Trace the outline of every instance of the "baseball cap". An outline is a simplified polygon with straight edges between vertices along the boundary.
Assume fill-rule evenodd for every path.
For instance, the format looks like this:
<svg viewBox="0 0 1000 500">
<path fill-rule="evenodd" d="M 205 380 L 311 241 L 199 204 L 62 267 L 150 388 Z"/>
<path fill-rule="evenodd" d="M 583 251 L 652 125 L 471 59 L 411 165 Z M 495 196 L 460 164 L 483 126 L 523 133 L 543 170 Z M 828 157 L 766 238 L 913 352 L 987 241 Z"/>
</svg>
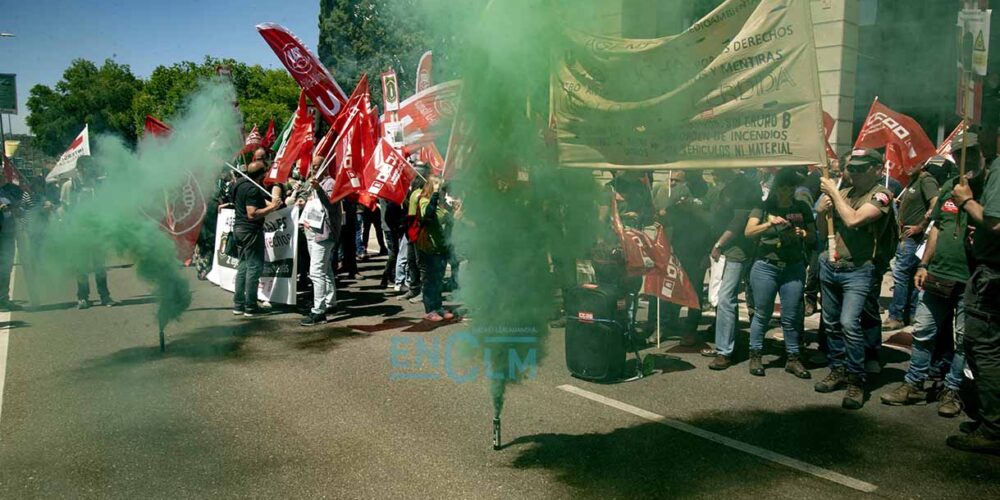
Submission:
<svg viewBox="0 0 1000 500">
<path fill-rule="evenodd" d="M 845 164 L 849 167 L 852 166 L 862 166 L 881 165 L 884 163 L 884 159 L 883 155 L 874 149 L 867 148 L 853 149 Z"/>
</svg>

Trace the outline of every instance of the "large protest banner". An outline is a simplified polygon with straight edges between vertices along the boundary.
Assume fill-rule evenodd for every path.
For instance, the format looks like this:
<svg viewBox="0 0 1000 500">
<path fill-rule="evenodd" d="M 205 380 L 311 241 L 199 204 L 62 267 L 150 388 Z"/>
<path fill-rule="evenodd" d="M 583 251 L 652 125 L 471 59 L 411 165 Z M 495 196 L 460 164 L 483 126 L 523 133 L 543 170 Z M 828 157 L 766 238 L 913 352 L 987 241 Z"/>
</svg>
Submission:
<svg viewBox="0 0 1000 500">
<path fill-rule="evenodd" d="M 552 73 L 552 110 L 556 128 L 561 166 L 587 168 L 658 169 L 766 167 L 821 164 L 826 161 L 820 92 L 809 2 L 788 0 L 728 0 L 681 34 L 656 39 L 624 39 L 583 33 L 571 28 L 563 29 L 565 45 Z"/>
<path fill-rule="evenodd" d="M 295 305 L 297 288 L 296 286 L 298 241 L 297 234 L 298 207 L 290 207 L 269 214 L 265 220 L 265 262 L 257 298 L 277 304 Z M 223 251 L 225 239 L 233 237 L 232 230 L 235 214 L 234 209 L 221 209 L 218 216 L 213 267 L 207 278 L 212 282 L 230 292 L 234 291 L 237 269 L 240 260 L 225 255 Z"/>
</svg>

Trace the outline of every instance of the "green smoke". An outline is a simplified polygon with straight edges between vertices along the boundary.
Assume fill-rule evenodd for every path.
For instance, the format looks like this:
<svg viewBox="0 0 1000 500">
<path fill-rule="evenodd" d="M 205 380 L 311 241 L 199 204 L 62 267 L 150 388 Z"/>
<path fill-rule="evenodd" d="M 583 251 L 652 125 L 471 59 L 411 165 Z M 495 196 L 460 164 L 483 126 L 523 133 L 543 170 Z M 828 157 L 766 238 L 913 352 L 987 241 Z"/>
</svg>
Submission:
<svg viewBox="0 0 1000 500">
<path fill-rule="evenodd" d="M 94 196 L 81 196 L 78 203 L 68 209 L 60 221 L 53 221 L 45 245 L 48 278 L 65 279 L 89 268 L 91 256 L 117 256 L 133 263 L 138 277 L 150 285 L 158 302 L 157 319 L 161 329 L 168 323 L 179 318 L 191 303 L 191 291 L 179 265 L 173 240 L 161 229 L 159 222 L 164 213 L 165 201 L 188 180 L 188 171 L 198 180 L 203 192 L 210 187 L 224 160 L 240 146 L 238 115 L 233 105 L 236 93 L 230 84 L 218 82 L 206 82 L 190 97 L 182 113 L 172 119 L 173 133 L 167 138 L 145 137 L 133 151 L 118 137 L 101 136 L 92 142 L 93 156 L 81 166 L 84 176 L 102 173 L 106 177 L 94 185 Z"/>
<path fill-rule="evenodd" d="M 550 2 L 537 0 L 492 1 L 475 21 L 445 17 L 438 29 L 463 38 L 458 73 L 464 82 L 460 113 L 469 123 L 476 154 L 454 172 L 453 189 L 463 198 L 463 218 L 453 228 L 453 243 L 457 251 L 470 262 L 462 274 L 458 299 L 468 306 L 472 333 L 480 337 L 480 344 L 489 346 L 486 362 L 496 376 L 489 382 L 496 414 L 501 412 L 507 385 L 522 380 L 526 372 L 510 370 L 513 355 L 522 361 L 531 356 L 529 349 L 537 349 L 536 359 L 541 360 L 549 323 L 556 309 L 556 290 L 574 285 L 576 259 L 586 254 L 596 237 L 598 187 L 591 172 L 558 169 L 552 143 L 547 138 L 550 60 L 559 43 L 559 22 Z M 486 337 L 536 335 L 537 345 L 513 343 L 501 345 L 487 341 Z M 432 14 L 442 13 L 441 5 L 427 1 Z"/>
</svg>

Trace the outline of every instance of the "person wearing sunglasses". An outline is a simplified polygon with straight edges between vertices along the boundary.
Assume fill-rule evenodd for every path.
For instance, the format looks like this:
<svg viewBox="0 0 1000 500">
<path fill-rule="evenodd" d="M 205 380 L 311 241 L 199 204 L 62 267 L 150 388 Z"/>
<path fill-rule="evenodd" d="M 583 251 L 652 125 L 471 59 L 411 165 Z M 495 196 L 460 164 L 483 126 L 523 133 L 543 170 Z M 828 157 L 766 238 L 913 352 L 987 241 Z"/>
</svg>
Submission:
<svg viewBox="0 0 1000 500">
<path fill-rule="evenodd" d="M 829 213 L 833 217 L 836 247 L 833 256 L 827 251 L 820 256 L 820 265 L 822 296 L 822 319 L 826 326 L 830 355 L 830 374 L 814 386 L 817 392 L 830 393 L 846 387 L 846 393 L 841 406 L 846 409 L 860 409 L 864 403 L 865 366 L 866 342 L 861 319 L 868 296 L 874 283 L 876 260 L 879 243 L 893 222 L 892 209 L 892 194 L 878 182 L 884 163 L 882 155 L 874 149 L 855 149 L 845 163 L 844 187 L 829 178 L 820 179 L 823 195 L 818 205 L 820 215 Z"/>
</svg>

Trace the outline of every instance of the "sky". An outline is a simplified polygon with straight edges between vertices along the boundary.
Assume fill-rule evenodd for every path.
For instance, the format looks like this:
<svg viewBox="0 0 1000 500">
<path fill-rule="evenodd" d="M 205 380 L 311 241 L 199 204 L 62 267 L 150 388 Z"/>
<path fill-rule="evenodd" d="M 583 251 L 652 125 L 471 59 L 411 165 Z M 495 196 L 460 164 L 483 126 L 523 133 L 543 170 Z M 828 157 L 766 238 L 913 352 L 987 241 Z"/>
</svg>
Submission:
<svg viewBox="0 0 1000 500">
<path fill-rule="evenodd" d="M 0 38 L 0 72 L 17 74 L 18 114 L 10 117 L 14 133 L 28 133 L 24 120 L 27 113 L 26 103 L 30 88 L 37 84 L 54 85 L 73 59 L 90 59 L 99 65 L 108 58 L 130 66 L 133 73 L 142 78 L 147 78 L 155 67 L 186 60 L 199 62 L 207 55 L 275 68 L 283 68 L 276 56 L 257 33 L 254 26 L 263 22 L 275 22 L 289 29 L 315 51 L 318 40 L 319 0 L 180 0 L 148 2 L 141 0 L 1 0 L 0 5 L 0 32 L 14 33 L 15 38 Z M 8 116 L 3 116 L 3 128 L 8 133 Z"/>
</svg>

